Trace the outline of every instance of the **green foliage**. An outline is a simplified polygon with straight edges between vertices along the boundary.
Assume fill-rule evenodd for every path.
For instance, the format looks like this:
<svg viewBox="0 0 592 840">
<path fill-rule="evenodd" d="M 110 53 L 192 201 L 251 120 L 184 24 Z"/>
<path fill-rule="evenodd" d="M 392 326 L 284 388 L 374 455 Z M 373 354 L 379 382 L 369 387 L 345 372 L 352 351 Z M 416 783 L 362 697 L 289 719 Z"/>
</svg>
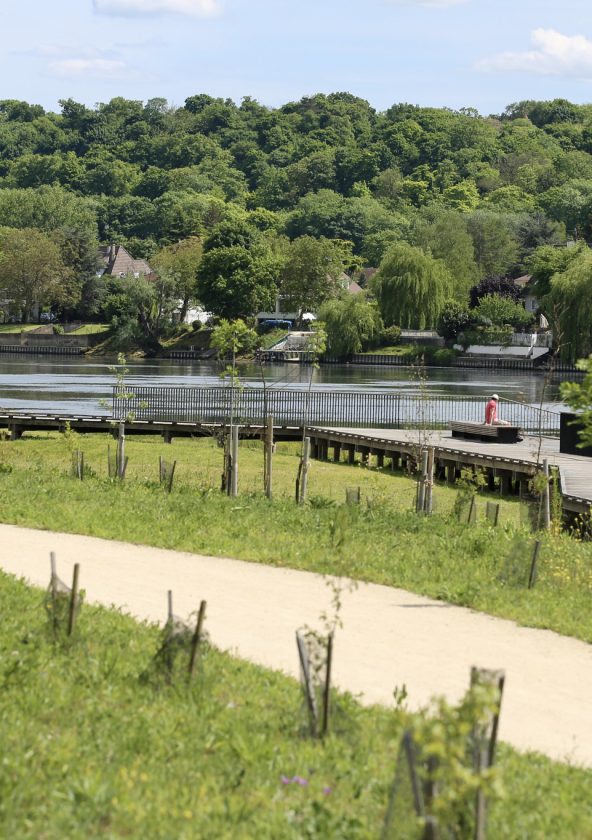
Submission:
<svg viewBox="0 0 592 840">
<path fill-rule="evenodd" d="M 578 423 L 582 425 L 582 429 L 579 433 L 579 446 L 592 446 L 592 356 L 579 361 L 578 367 L 586 373 L 581 383 L 567 382 L 561 383 L 560 388 L 561 397 L 564 402 L 578 413 Z"/>
<path fill-rule="evenodd" d="M 223 318 L 212 332 L 210 343 L 211 347 L 217 349 L 222 358 L 231 358 L 252 352 L 258 344 L 258 337 L 256 331 L 250 328 L 240 319 L 231 322 Z"/>
<path fill-rule="evenodd" d="M 445 302 L 440 314 L 437 324 L 438 333 L 449 343 L 455 343 L 458 336 L 468 325 L 470 321 L 470 316 L 468 308 L 455 300 L 449 300 Z"/>
<path fill-rule="evenodd" d="M 338 695 L 338 732 L 320 743 L 302 738 L 298 725 L 301 718 L 301 693 L 296 682 L 280 674 L 231 657 L 210 644 L 204 645 L 194 679 L 169 685 L 142 678 L 160 643 L 160 630 L 155 625 L 138 623 L 119 611 L 84 606 L 72 644 L 56 645 L 47 634 L 39 592 L 6 575 L 0 575 L 0 595 L 4 608 L 0 654 L 7 663 L 0 702 L 0 737 L 4 746 L 4 772 L 0 778 L 0 831 L 4 837 L 23 837 L 23 814 L 27 814 L 27 833 L 31 836 L 95 837 L 107 831 L 113 838 L 143 835 L 159 840 L 172 837 L 259 836 L 262 840 L 341 837 L 363 840 L 379 836 L 394 766 L 395 750 L 404 726 L 413 725 L 415 734 L 428 751 L 445 744 L 445 760 L 452 773 L 462 763 L 456 740 L 484 706 L 484 698 L 465 699 L 457 708 L 440 704 L 433 719 L 378 707 L 364 709 L 347 695 Z M 561 840 L 589 834 L 591 819 L 586 793 L 591 773 L 532 754 L 523 756 L 501 745 L 497 764 L 506 795 L 493 801 L 488 820 L 493 836 L 551 837 Z M 467 791 L 467 778 L 455 775 L 455 783 L 437 805 L 448 813 Z"/>
<path fill-rule="evenodd" d="M 342 287 L 340 277 L 346 268 L 350 268 L 355 261 L 351 252 L 351 244 L 340 240 L 330 240 L 323 237 L 316 239 L 310 236 L 302 236 L 292 241 L 287 248 L 284 265 L 282 270 L 280 290 L 288 310 L 309 311 L 316 312 L 319 306 L 329 299 L 336 296 Z"/>
<path fill-rule="evenodd" d="M 526 330 L 533 322 L 533 314 L 526 311 L 523 305 L 501 295 L 491 294 L 480 298 L 479 303 L 476 309 L 472 311 L 480 318 L 491 322 L 492 325 L 502 327 L 508 324 L 518 330 Z"/>
<path fill-rule="evenodd" d="M 372 281 L 372 286 L 377 298 L 382 318 L 386 326 L 395 324 L 403 328 L 422 328 L 434 326 L 451 291 L 451 278 L 442 261 L 436 260 L 416 248 L 405 244 L 393 246 L 384 257 L 379 270 Z"/>
<path fill-rule="evenodd" d="M 589 355 L 592 351 L 592 251 L 587 247 L 573 259 L 562 273 L 557 273 L 551 278 L 550 291 L 545 300 L 545 306 L 556 322 L 554 326 L 557 334 L 561 337 L 561 356 L 571 361 Z"/>
<path fill-rule="evenodd" d="M 366 300 L 363 294 L 345 296 L 325 303 L 319 310 L 319 318 L 323 324 L 327 335 L 327 351 L 330 356 L 342 358 L 354 353 L 358 353 L 377 340 L 381 332 L 382 323 L 376 304 Z"/>
</svg>

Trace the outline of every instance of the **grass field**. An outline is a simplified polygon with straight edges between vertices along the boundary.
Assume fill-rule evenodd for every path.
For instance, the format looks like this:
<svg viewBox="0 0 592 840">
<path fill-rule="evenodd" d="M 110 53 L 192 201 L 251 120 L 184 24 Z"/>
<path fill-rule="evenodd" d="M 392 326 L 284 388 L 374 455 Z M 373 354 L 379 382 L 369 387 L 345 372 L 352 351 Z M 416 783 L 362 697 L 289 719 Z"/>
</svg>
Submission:
<svg viewBox="0 0 592 840">
<path fill-rule="evenodd" d="M 37 324 L 0 324 L 0 334 L 11 334 L 15 333 L 18 334 L 22 332 L 27 332 L 36 329 L 41 325 Z"/>
<path fill-rule="evenodd" d="M 222 451 L 213 439 L 179 440 L 168 446 L 153 437 L 127 437 L 128 475 L 122 484 L 107 478 L 107 446 L 116 443 L 106 435 L 73 436 L 41 433 L 15 442 L 0 442 L 0 521 L 83 534 L 340 575 L 396 586 L 458 604 L 592 641 L 592 612 L 589 607 L 592 584 L 592 545 L 564 535 L 543 537 L 536 588 L 528 591 L 526 584 L 534 537 L 520 525 L 522 505 L 514 499 L 501 501 L 500 525 L 495 529 L 484 520 L 484 500 L 478 500 L 479 520 L 476 527 L 459 523 L 451 513 L 459 491 L 444 485 L 435 486 L 435 515 L 421 518 L 412 512 L 416 482 L 401 474 L 343 464 L 312 462 L 307 505 L 298 508 L 293 499 L 298 460 L 297 444 L 279 444 L 274 461 L 274 501 L 262 496 L 262 452 L 260 442 L 244 441 L 240 448 L 239 498 L 231 499 L 219 493 Z M 178 462 L 173 492 L 168 496 L 158 484 L 158 455 Z M 81 447 L 90 473 L 83 483 L 70 477 L 71 448 Z M 361 487 L 361 506 L 344 505 L 345 487 Z"/>
<path fill-rule="evenodd" d="M 0 628 L 0 742 L 2 746 L 0 781 L 0 836 L 16 840 L 85 840 L 98 837 L 197 840 L 299 840 L 303 838 L 367 840 L 379 837 L 402 728 L 412 722 L 404 709 L 363 709 L 349 697 L 334 698 L 334 731 L 323 743 L 304 738 L 302 696 L 295 680 L 232 658 L 208 646 L 199 661 L 198 672 L 191 686 L 179 678 L 172 686 L 146 676 L 160 639 L 156 627 L 137 623 L 121 613 L 83 605 L 73 642 L 53 641 L 48 632 L 41 592 L 0 573 L 0 598 L 3 618 Z M 489 818 L 489 837 L 567 840 L 592 836 L 591 772 L 554 763 L 536 754 L 520 755 L 501 744 L 498 754 L 496 791 Z"/>
</svg>

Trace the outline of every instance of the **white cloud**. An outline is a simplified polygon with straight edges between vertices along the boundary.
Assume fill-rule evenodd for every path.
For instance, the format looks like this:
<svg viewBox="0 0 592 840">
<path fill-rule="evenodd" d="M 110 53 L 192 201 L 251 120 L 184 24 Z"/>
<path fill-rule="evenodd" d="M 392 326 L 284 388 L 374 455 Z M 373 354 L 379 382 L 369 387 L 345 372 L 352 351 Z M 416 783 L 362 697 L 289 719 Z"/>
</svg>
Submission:
<svg viewBox="0 0 592 840">
<path fill-rule="evenodd" d="M 125 62 L 117 59 L 91 58 L 66 58 L 49 63 L 49 69 L 52 74 L 62 78 L 74 78 L 129 79 L 130 71 Z"/>
<path fill-rule="evenodd" d="M 129 17 L 167 15 L 167 14 L 182 15 L 197 17 L 210 17 L 220 13 L 220 0 L 93 0 L 94 9 L 97 13 L 114 16 Z"/>
<path fill-rule="evenodd" d="M 516 71 L 547 75 L 557 75 L 592 79 L 592 41 L 582 35 L 567 36 L 552 29 L 538 28 L 532 32 L 531 39 L 534 49 L 521 52 L 507 52 L 483 59 L 476 64 L 477 69 L 488 71 Z"/>
</svg>

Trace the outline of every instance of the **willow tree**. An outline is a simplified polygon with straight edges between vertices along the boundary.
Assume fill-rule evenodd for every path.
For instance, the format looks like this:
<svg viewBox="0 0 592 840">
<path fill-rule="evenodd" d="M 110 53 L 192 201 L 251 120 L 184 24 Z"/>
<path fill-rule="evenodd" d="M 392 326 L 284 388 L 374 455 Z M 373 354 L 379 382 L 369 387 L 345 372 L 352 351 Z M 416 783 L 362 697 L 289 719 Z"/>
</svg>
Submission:
<svg viewBox="0 0 592 840">
<path fill-rule="evenodd" d="M 592 351 L 592 250 L 586 248 L 569 265 L 564 272 L 555 274 L 550 281 L 550 293 L 544 298 L 544 307 L 547 314 L 551 316 L 560 346 L 562 358 L 572 362 L 579 358 L 588 356 Z"/>
<path fill-rule="evenodd" d="M 449 272 L 442 261 L 436 259 L 415 247 L 402 243 L 394 246 L 387 252 L 373 281 L 373 288 L 385 326 L 397 325 L 403 328 L 421 329 L 434 327 L 447 299 L 451 296 L 452 280 Z"/>
</svg>

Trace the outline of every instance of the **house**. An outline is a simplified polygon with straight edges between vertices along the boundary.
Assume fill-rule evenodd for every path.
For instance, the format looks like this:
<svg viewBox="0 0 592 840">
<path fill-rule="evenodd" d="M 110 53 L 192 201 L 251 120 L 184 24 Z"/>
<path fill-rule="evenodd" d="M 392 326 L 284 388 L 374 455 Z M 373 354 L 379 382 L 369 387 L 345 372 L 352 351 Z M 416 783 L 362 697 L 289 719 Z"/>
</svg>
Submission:
<svg viewBox="0 0 592 840">
<path fill-rule="evenodd" d="M 112 245 L 99 247 L 99 260 L 100 266 L 97 272 L 97 276 L 125 277 L 130 276 L 137 278 L 142 276 L 148 279 L 153 279 L 157 276 L 146 260 L 142 259 L 134 259 L 124 247 L 120 245 L 110 244 Z"/>
<path fill-rule="evenodd" d="M 524 275 L 513 280 L 514 283 L 520 290 L 523 296 L 524 304 L 526 311 L 530 313 L 535 313 L 539 308 L 539 303 L 532 290 L 531 285 L 531 275 Z"/>
</svg>

